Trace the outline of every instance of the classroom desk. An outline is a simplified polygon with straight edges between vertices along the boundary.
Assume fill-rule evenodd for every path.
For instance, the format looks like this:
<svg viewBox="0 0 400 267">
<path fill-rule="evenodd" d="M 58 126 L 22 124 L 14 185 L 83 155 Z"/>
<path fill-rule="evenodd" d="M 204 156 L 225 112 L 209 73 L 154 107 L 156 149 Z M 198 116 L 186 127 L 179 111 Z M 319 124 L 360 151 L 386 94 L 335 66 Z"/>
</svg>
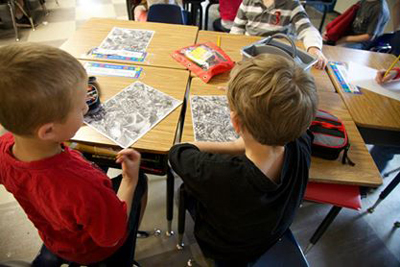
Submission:
<svg viewBox="0 0 400 267">
<path fill-rule="evenodd" d="M 375 93 L 368 90 L 362 89 L 362 94 L 357 94 L 345 93 L 341 88 L 336 79 L 333 75 L 330 68 L 328 69 L 331 79 L 338 93 L 339 93 L 347 107 L 354 121 L 360 129 L 367 142 L 378 143 L 383 142 L 376 137 L 384 137 L 380 139 L 385 139 L 392 138 L 394 143 L 400 144 L 399 140 L 400 136 L 400 101 L 395 100 Z M 351 62 L 355 62 L 377 69 L 385 69 L 389 67 L 395 58 L 394 55 L 352 49 L 329 46 L 324 46 L 323 51 L 327 58 L 332 61 Z M 400 66 L 399 62 L 395 65 Z"/>
<path fill-rule="evenodd" d="M 343 102 L 335 92 L 318 91 L 319 99 L 319 108 L 330 112 L 343 120 L 350 139 L 351 146 L 348 155 L 356 164 L 355 166 L 345 165 L 341 164 L 341 157 L 335 161 L 312 157 L 312 161 L 310 173 L 310 181 L 316 182 L 331 183 L 358 185 L 373 187 L 379 186 L 382 182 L 380 175 L 365 145 L 361 136 L 358 131 L 356 126 L 346 108 Z M 217 89 L 217 86 L 210 84 L 206 84 L 198 78 L 194 78 L 191 82 L 190 91 L 190 95 L 222 95 L 226 94 L 223 90 Z M 194 141 L 192 118 L 190 106 L 190 101 L 187 101 L 187 106 L 181 142 L 190 142 Z"/>
<path fill-rule="evenodd" d="M 158 23 L 140 22 L 121 20 L 95 18 L 91 18 L 78 29 L 71 38 L 66 41 L 60 48 L 68 52 L 78 59 L 88 59 L 98 61 L 106 61 L 117 62 L 126 64 L 155 66 L 169 68 L 184 69 L 186 68 L 174 60 L 171 55 L 174 50 L 193 44 L 196 39 L 198 31 L 198 27 L 192 26 L 178 25 Z M 123 61 L 119 60 L 95 59 L 91 58 L 87 55 L 88 51 L 100 45 L 113 27 L 153 30 L 155 32 L 151 41 L 147 49 L 148 54 L 144 62 Z"/>
<path fill-rule="evenodd" d="M 237 35 L 226 33 L 207 31 L 199 31 L 196 43 L 211 42 L 217 44 L 217 40 L 219 35 L 221 42 L 221 47 L 228 55 L 233 61 L 237 62 L 242 60 L 242 56 L 240 52 L 243 47 L 249 45 L 262 39 L 262 37 L 255 36 Z M 335 89 L 331 85 L 328 74 L 324 71 L 318 70 L 314 68 L 311 68 L 310 71 L 314 78 L 319 80 L 320 85 L 318 90 L 325 90 L 329 92 L 335 92 Z M 209 83 L 213 84 L 217 83 L 222 80 L 223 82 L 230 74 L 224 73 L 225 74 L 218 75 L 212 78 L 212 79 Z M 297 47 L 304 50 L 303 42 L 297 40 L 296 45 Z"/>
<path fill-rule="evenodd" d="M 189 74 L 187 71 L 171 69 L 143 66 L 143 71 L 138 79 L 122 77 L 100 76 L 96 76 L 101 88 L 101 101 L 104 102 L 110 98 L 130 84 L 136 81 L 140 81 L 153 87 L 179 100 L 183 100 L 188 82 Z M 167 154 L 174 141 L 182 106 L 180 106 L 171 113 L 131 146 L 142 153 L 142 163 L 149 168 L 153 169 L 155 174 L 165 174 L 167 169 Z M 99 147 L 104 147 L 122 149 L 109 139 L 88 126 L 83 125 L 73 138 L 72 141 L 88 144 Z"/>
</svg>

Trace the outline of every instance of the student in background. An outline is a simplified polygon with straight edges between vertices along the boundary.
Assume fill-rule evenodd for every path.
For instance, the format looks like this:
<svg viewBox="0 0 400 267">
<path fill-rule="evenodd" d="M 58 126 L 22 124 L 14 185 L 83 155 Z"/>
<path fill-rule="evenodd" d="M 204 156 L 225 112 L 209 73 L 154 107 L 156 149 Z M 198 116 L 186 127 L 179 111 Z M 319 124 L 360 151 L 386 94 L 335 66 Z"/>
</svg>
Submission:
<svg viewBox="0 0 400 267">
<path fill-rule="evenodd" d="M 327 61 L 322 52 L 322 38 L 319 32 L 311 23 L 302 5 L 296 0 L 244 0 L 240 6 L 230 33 L 235 34 L 241 34 L 263 36 L 268 36 L 277 33 L 290 33 L 294 26 L 298 38 L 303 40 L 305 48 L 308 52 L 316 57 L 318 61 L 315 65 L 316 68 L 321 69 L 325 68 Z"/>
<path fill-rule="evenodd" d="M 377 37 L 382 34 L 386 25 L 389 20 L 390 16 L 388 6 L 386 0 L 360 0 L 361 5 L 357 12 L 356 16 L 351 26 L 349 35 L 343 37 L 339 39 L 336 43 L 336 45 L 349 48 L 360 49 L 369 49 L 371 42 Z"/>
<path fill-rule="evenodd" d="M 110 180 L 101 170 L 92 163 L 85 160 L 80 153 L 69 149 L 62 142 L 73 137 L 83 123 L 83 116 L 87 111 L 86 98 L 88 79 L 85 69 L 77 60 L 67 53 L 59 49 L 43 45 L 26 43 L 8 45 L 0 48 L 0 72 L 3 76 L 0 80 L 0 124 L 9 132 L 0 136 L 0 182 L 8 191 L 12 193 L 37 229 L 44 245 L 31 266 L 59 266 L 65 261 L 87 265 L 100 262 L 113 266 L 132 266 L 134 254 L 137 229 L 146 204 L 147 194 L 147 182 L 144 174 L 139 174 L 140 154 L 132 149 L 123 150 L 118 154 L 117 162 L 122 164 L 123 173 L 121 177 Z"/>
<path fill-rule="evenodd" d="M 302 201 L 308 179 L 311 156 L 311 134 L 307 129 L 315 115 L 317 107 L 317 95 L 313 78 L 293 62 L 280 56 L 263 54 L 238 63 L 232 72 L 227 94 L 234 129 L 241 136 L 237 141 L 223 143 L 209 142 L 198 142 L 176 145 L 170 149 L 169 160 L 172 168 L 183 180 L 190 199 L 185 199 L 185 203 L 192 203 L 195 220 L 195 236 L 205 256 L 224 266 L 243 266 L 255 260 L 277 241 L 291 225 L 296 211 Z"/>
<path fill-rule="evenodd" d="M 221 28 L 224 32 L 229 32 L 232 26 L 238 10 L 242 0 L 219 0 L 219 11 L 221 19 L 214 21 L 214 29 L 217 24 L 218 26 L 218 20 L 220 24 L 220 26 L 216 28 Z"/>
</svg>

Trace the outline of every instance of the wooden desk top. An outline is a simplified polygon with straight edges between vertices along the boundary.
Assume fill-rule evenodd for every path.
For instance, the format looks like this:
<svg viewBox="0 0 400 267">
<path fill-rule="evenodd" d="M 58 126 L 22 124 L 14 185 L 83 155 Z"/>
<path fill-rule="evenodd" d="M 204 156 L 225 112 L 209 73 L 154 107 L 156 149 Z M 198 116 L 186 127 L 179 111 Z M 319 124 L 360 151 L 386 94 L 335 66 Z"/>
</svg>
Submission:
<svg viewBox="0 0 400 267">
<path fill-rule="evenodd" d="M 333 84 L 344 101 L 356 124 L 363 127 L 390 130 L 400 131 L 400 101 L 395 100 L 375 93 L 368 90 L 362 90 L 362 94 L 358 94 L 344 93 L 336 79 L 331 75 Z M 332 61 L 351 62 L 355 62 L 377 69 L 385 69 L 389 67 L 395 58 L 393 55 L 345 48 L 329 46 L 324 46 L 323 51 L 327 58 Z M 400 66 L 399 61 L 396 66 Z M 331 71 L 328 67 L 329 73 Z"/>
<path fill-rule="evenodd" d="M 217 43 L 218 36 L 222 37 L 221 38 L 221 47 L 228 55 L 233 61 L 237 62 L 242 60 L 242 56 L 240 52 L 243 47 L 251 44 L 262 39 L 262 37 L 254 36 L 238 35 L 226 33 L 217 32 L 209 31 L 199 31 L 196 43 L 210 42 Z M 318 91 L 324 91 L 335 92 L 335 89 L 329 79 L 326 79 L 328 76 L 325 71 L 314 69 L 316 68 L 311 68 L 311 73 L 316 80 Z M 228 80 L 230 75 L 225 73 L 216 76 L 211 79 L 210 84 L 221 83 L 224 79 Z M 296 46 L 301 49 L 305 49 L 301 41 L 296 42 Z"/>
<path fill-rule="evenodd" d="M 310 173 L 310 181 L 316 182 L 333 183 L 368 186 L 375 187 L 382 184 L 382 180 L 372 158 L 369 153 L 362 138 L 346 107 L 338 94 L 333 92 L 319 91 L 318 93 L 320 101 L 319 108 L 330 112 L 343 120 L 350 139 L 351 145 L 348 156 L 356 163 L 355 167 L 341 164 L 341 157 L 334 161 L 312 157 L 312 163 Z M 206 84 L 198 78 L 193 78 L 191 84 L 190 95 L 222 95 L 226 94 L 223 90 L 217 89 L 217 85 L 213 84 Z M 190 142 L 194 141 L 194 137 L 191 114 L 190 101 L 188 101 L 181 142 Z"/>
<path fill-rule="evenodd" d="M 151 41 L 147 49 L 148 54 L 144 62 L 120 61 L 121 60 L 90 59 L 97 61 L 110 61 L 135 65 L 145 65 L 179 69 L 184 69 L 186 68 L 174 60 L 171 56 L 173 51 L 188 45 L 195 43 L 198 31 L 198 28 L 194 26 L 189 26 L 159 23 L 139 22 L 122 20 L 108 19 L 92 18 L 85 23 L 75 32 L 73 36 L 64 43 L 61 48 L 79 59 L 89 59 L 86 54 L 89 50 L 99 46 L 114 26 L 115 27 L 152 30 L 155 32 Z"/>
<path fill-rule="evenodd" d="M 116 77 L 96 76 L 102 91 L 101 101 L 104 102 L 110 98 L 130 84 L 136 81 L 140 81 L 161 91 L 179 100 L 183 100 L 185 93 L 189 76 L 189 71 L 143 66 L 143 70 L 139 79 L 135 79 L 122 77 Z M 132 145 L 132 147 L 142 152 L 148 152 L 158 154 L 167 154 L 170 148 L 173 144 L 181 110 L 180 106 Z M 83 125 L 72 140 L 92 144 L 98 146 L 103 146 L 119 148 L 115 143 L 88 126 Z"/>
</svg>

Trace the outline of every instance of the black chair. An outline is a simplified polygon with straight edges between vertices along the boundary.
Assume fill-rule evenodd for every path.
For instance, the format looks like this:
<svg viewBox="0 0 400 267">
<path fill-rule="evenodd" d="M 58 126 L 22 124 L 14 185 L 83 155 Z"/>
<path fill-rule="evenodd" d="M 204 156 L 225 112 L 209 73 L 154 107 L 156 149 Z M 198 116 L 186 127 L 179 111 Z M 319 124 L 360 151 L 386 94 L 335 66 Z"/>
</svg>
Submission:
<svg viewBox="0 0 400 267">
<path fill-rule="evenodd" d="M 332 0 L 318 1 L 310 0 L 304 1 L 306 0 L 301 0 L 300 3 L 304 6 L 309 5 L 313 5 L 322 6 L 323 8 L 323 13 L 320 24 L 318 30 L 322 33 L 323 26 L 325 21 L 327 12 L 328 12 L 328 8 L 333 8 L 336 3 L 336 0 Z"/>
<path fill-rule="evenodd" d="M 1 1 L 0 8 L 0 25 L 2 25 L 7 26 L 12 25 L 15 35 L 15 40 L 19 42 L 19 36 L 17 20 L 15 16 L 15 12 L 17 8 L 28 18 L 30 23 L 29 27 L 31 27 L 33 31 L 34 29 L 35 31 L 35 26 L 31 14 L 31 10 L 32 10 L 30 1 L 24 1 L 24 7 L 19 4 L 16 0 L 9 0 L 5 1 Z M 46 9 L 44 1 L 39 1 L 39 2 L 43 9 L 46 14 L 47 14 L 47 9 Z"/>
<path fill-rule="evenodd" d="M 184 18 L 181 7 L 177 5 L 167 4 L 155 4 L 150 6 L 147 16 L 147 21 L 150 22 L 168 23 L 173 24 L 178 24 L 182 25 L 186 23 L 184 23 Z"/>
<path fill-rule="evenodd" d="M 400 30 L 392 33 L 387 33 L 380 36 L 375 39 L 371 44 L 369 48 L 370 51 L 385 53 L 390 53 L 396 56 L 400 56 Z"/>
<path fill-rule="evenodd" d="M 190 13 L 190 18 L 187 24 L 199 26 L 200 30 L 202 29 L 203 13 L 202 5 L 200 4 L 206 0 L 183 0 L 183 9 Z M 200 18 L 197 20 L 198 16 Z"/>
<path fill-rule="evenodd" d="M 285 266 L 308 267 L 308 263 L 299 245 L 293 235 L 289 228 L 280 239 L 270 248 L 262 255 L 257 260 L 252 267 L 266 267 L 264 266 L 272 267 Z M 177 248 L 180 250 L 184 249 L 183 236 L 185 228 L 185 222 L 187 203 L 185 203 L 185 199 L 187 199 L 185 188 L 183 183 L 179 190 L 179 199 L 178 222 L 178 243 Z"/>
</svg>

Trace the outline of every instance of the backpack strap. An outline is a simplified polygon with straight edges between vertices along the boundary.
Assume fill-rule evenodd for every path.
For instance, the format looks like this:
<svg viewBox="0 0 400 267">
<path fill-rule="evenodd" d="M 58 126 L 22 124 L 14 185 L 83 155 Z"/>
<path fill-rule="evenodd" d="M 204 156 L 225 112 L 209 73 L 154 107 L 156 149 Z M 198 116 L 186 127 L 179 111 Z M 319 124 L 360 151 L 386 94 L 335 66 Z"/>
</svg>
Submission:
<svg viewBox="0 0 400 267">
<path fill-rule="evenodd" d="M 348 156 L 348 151 L 350 147 L 350 144 L 344 148 L 344 151 L 342 159 L 342 164 L 346 164 L 347 163 L 352 166 L 355 166 L 355 164 Z"/>
</svg>

